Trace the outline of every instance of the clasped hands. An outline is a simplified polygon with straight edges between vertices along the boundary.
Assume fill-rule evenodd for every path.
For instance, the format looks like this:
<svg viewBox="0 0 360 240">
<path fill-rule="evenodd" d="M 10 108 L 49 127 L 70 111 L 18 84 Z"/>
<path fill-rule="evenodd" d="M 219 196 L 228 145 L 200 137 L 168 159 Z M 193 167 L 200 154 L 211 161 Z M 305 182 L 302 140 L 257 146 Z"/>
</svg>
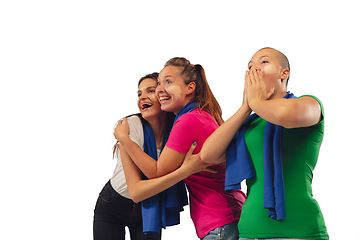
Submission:
<svg viewBox="0 0 360 240">
<path fill-rule="evenodd" d="M 267 90 L 266 82 L 264 80 L 263 74 L 261 70 L 261 69 L 254 67 L 247 71 L 246 70 L 244 92 L 243 101 L 245 105 L 247 103 L 250 108 L 251 108 L 252 103 L 256 101 L 263 101 L 269 99 L 274 93 L 274 87 L 270 88 L 272 89 Z"/>
</svg>

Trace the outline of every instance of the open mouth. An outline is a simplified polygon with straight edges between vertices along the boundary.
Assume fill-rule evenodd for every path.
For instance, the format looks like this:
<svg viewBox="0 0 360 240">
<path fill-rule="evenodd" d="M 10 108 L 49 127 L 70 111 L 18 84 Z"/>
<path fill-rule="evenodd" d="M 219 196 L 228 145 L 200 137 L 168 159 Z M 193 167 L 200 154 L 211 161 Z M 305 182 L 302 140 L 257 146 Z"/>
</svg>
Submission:
<svg viewBox="0 0 360 240">
<path fill-rule="evenodd" d="M 141 103 L 141 105 L 140 106 L 142 111 L 144 111 L 152 107 L 153 104 L 151 103 Z"/>
<path fill-rule="evenodd" d="M 171 97 L 169 96 L 161 96 L 163 97 L 159 97 L 159 102 L 162 104 L 169 100 Z"/>
</svg>

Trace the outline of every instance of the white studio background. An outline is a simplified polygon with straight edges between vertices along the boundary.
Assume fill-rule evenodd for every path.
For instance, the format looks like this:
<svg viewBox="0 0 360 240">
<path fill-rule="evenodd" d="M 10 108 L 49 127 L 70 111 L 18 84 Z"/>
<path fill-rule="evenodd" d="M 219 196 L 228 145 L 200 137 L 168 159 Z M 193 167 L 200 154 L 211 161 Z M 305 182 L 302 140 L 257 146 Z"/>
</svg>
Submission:
<svg viewBox="0 0 360 240">
<path fill-rule="evenodd" d="M 358 186 L 360 182 L 358 146 L 360 132 L 356 122 L 358 109 L 359 69 L 357 64 L 360 53 L 358 2 L 354 1 L 202 1 L 84 1 L 80 0 L 46 1 L 13 1 L 0 1 L 0 129 L 1 239 L 27 239 L 92 239 L 92 225 L 93 211 L 98 194 L 113 172 L 115 163 L 112 159 L 113 127 L 118 118 L 137 112 L 137 82 L 144 74 L 159 71 L 167 60 L 176 56 L 187 57 L 191 62 L 203 65 L 210 85 L 222 108 L 225 121 L 241 106 L 245 71 L 249 60 L 258 49 L 268 46 L 278 49 L 288 56 L 291 66 L 289 89 L 297 95 L 312 94 L 320 98 L 325 106 L 326 123 L 325 136 L 313 182 L 314 196 L 320 204 L 331 239 L 360 239 L 359 226 Z M 197 239 L 188 209 L 182 214 L 181 225 L 167 228 L 163 233 L 163 239 Z"/>
</svg>

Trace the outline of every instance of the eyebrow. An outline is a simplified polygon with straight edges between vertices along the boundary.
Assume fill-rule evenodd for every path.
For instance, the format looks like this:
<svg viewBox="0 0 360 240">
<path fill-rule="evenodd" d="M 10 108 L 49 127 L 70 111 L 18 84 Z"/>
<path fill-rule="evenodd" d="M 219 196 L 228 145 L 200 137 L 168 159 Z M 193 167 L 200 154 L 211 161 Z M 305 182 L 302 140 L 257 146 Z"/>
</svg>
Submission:
<svg viewBox="0 0 360 240">
<path fill-rule="evenodd" d="M 169 74 L 167 75 L 166 75 L 162 78 L 164 79 L 169 78 L 167 77 L 173 78 L 173 76 Z M 160 79 L 158 77 L 157 81 L 160 82 Z"/>
<path fill-rule="evenodd" d="M 146 90 L 147 90 L 151 88 L 156 88 L 156 86 L 150 86 L 144 89 Z M 140 89 L 136 92 L 139 93 L 140 93 L 144 88 Z"/>
<path fill-rule="evenodd" d="M 259 58 L 260 59 L 261 59 L 265 57 L 269 57 L 270 58 L 268 55 L 264 55 Z M 248 65 L 254 61 L 252 61 L 250 60 L 248 64 Z"/>
</svg>

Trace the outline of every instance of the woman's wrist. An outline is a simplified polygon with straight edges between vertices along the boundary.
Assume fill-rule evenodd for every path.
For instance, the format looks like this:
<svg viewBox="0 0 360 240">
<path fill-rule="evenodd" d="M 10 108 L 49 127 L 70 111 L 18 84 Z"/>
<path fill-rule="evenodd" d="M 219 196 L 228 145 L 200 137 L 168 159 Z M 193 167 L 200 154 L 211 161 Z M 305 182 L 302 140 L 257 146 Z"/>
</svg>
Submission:
<svg viewBox="0 0 360 240">
<path fill-rule="evenodd" d="M 251 114 L 252 110 L 247 103 L 245 104 L 244 104 L 239 108 L 238 113 L 238 114 L 246 116 L 246 118 Z"/>
<path fill-rule="evenodd" d="M 127 135 L 123 136 L 119 136 L 119 139 L 116 139 L 124 146 L 130 142 L 128 141 L 131 141 L 130 137 Z"/>
<path fill-rule="evenodd" d="M 183 180 L 184 179 L 190 176 L 191 175 L 190 170 L 186 168 L 186 167 L 182 165 L 181 167 L 176 170 L 177 172 L 178 177 L 179 175 L 179 179 Z"/>
</svg>

